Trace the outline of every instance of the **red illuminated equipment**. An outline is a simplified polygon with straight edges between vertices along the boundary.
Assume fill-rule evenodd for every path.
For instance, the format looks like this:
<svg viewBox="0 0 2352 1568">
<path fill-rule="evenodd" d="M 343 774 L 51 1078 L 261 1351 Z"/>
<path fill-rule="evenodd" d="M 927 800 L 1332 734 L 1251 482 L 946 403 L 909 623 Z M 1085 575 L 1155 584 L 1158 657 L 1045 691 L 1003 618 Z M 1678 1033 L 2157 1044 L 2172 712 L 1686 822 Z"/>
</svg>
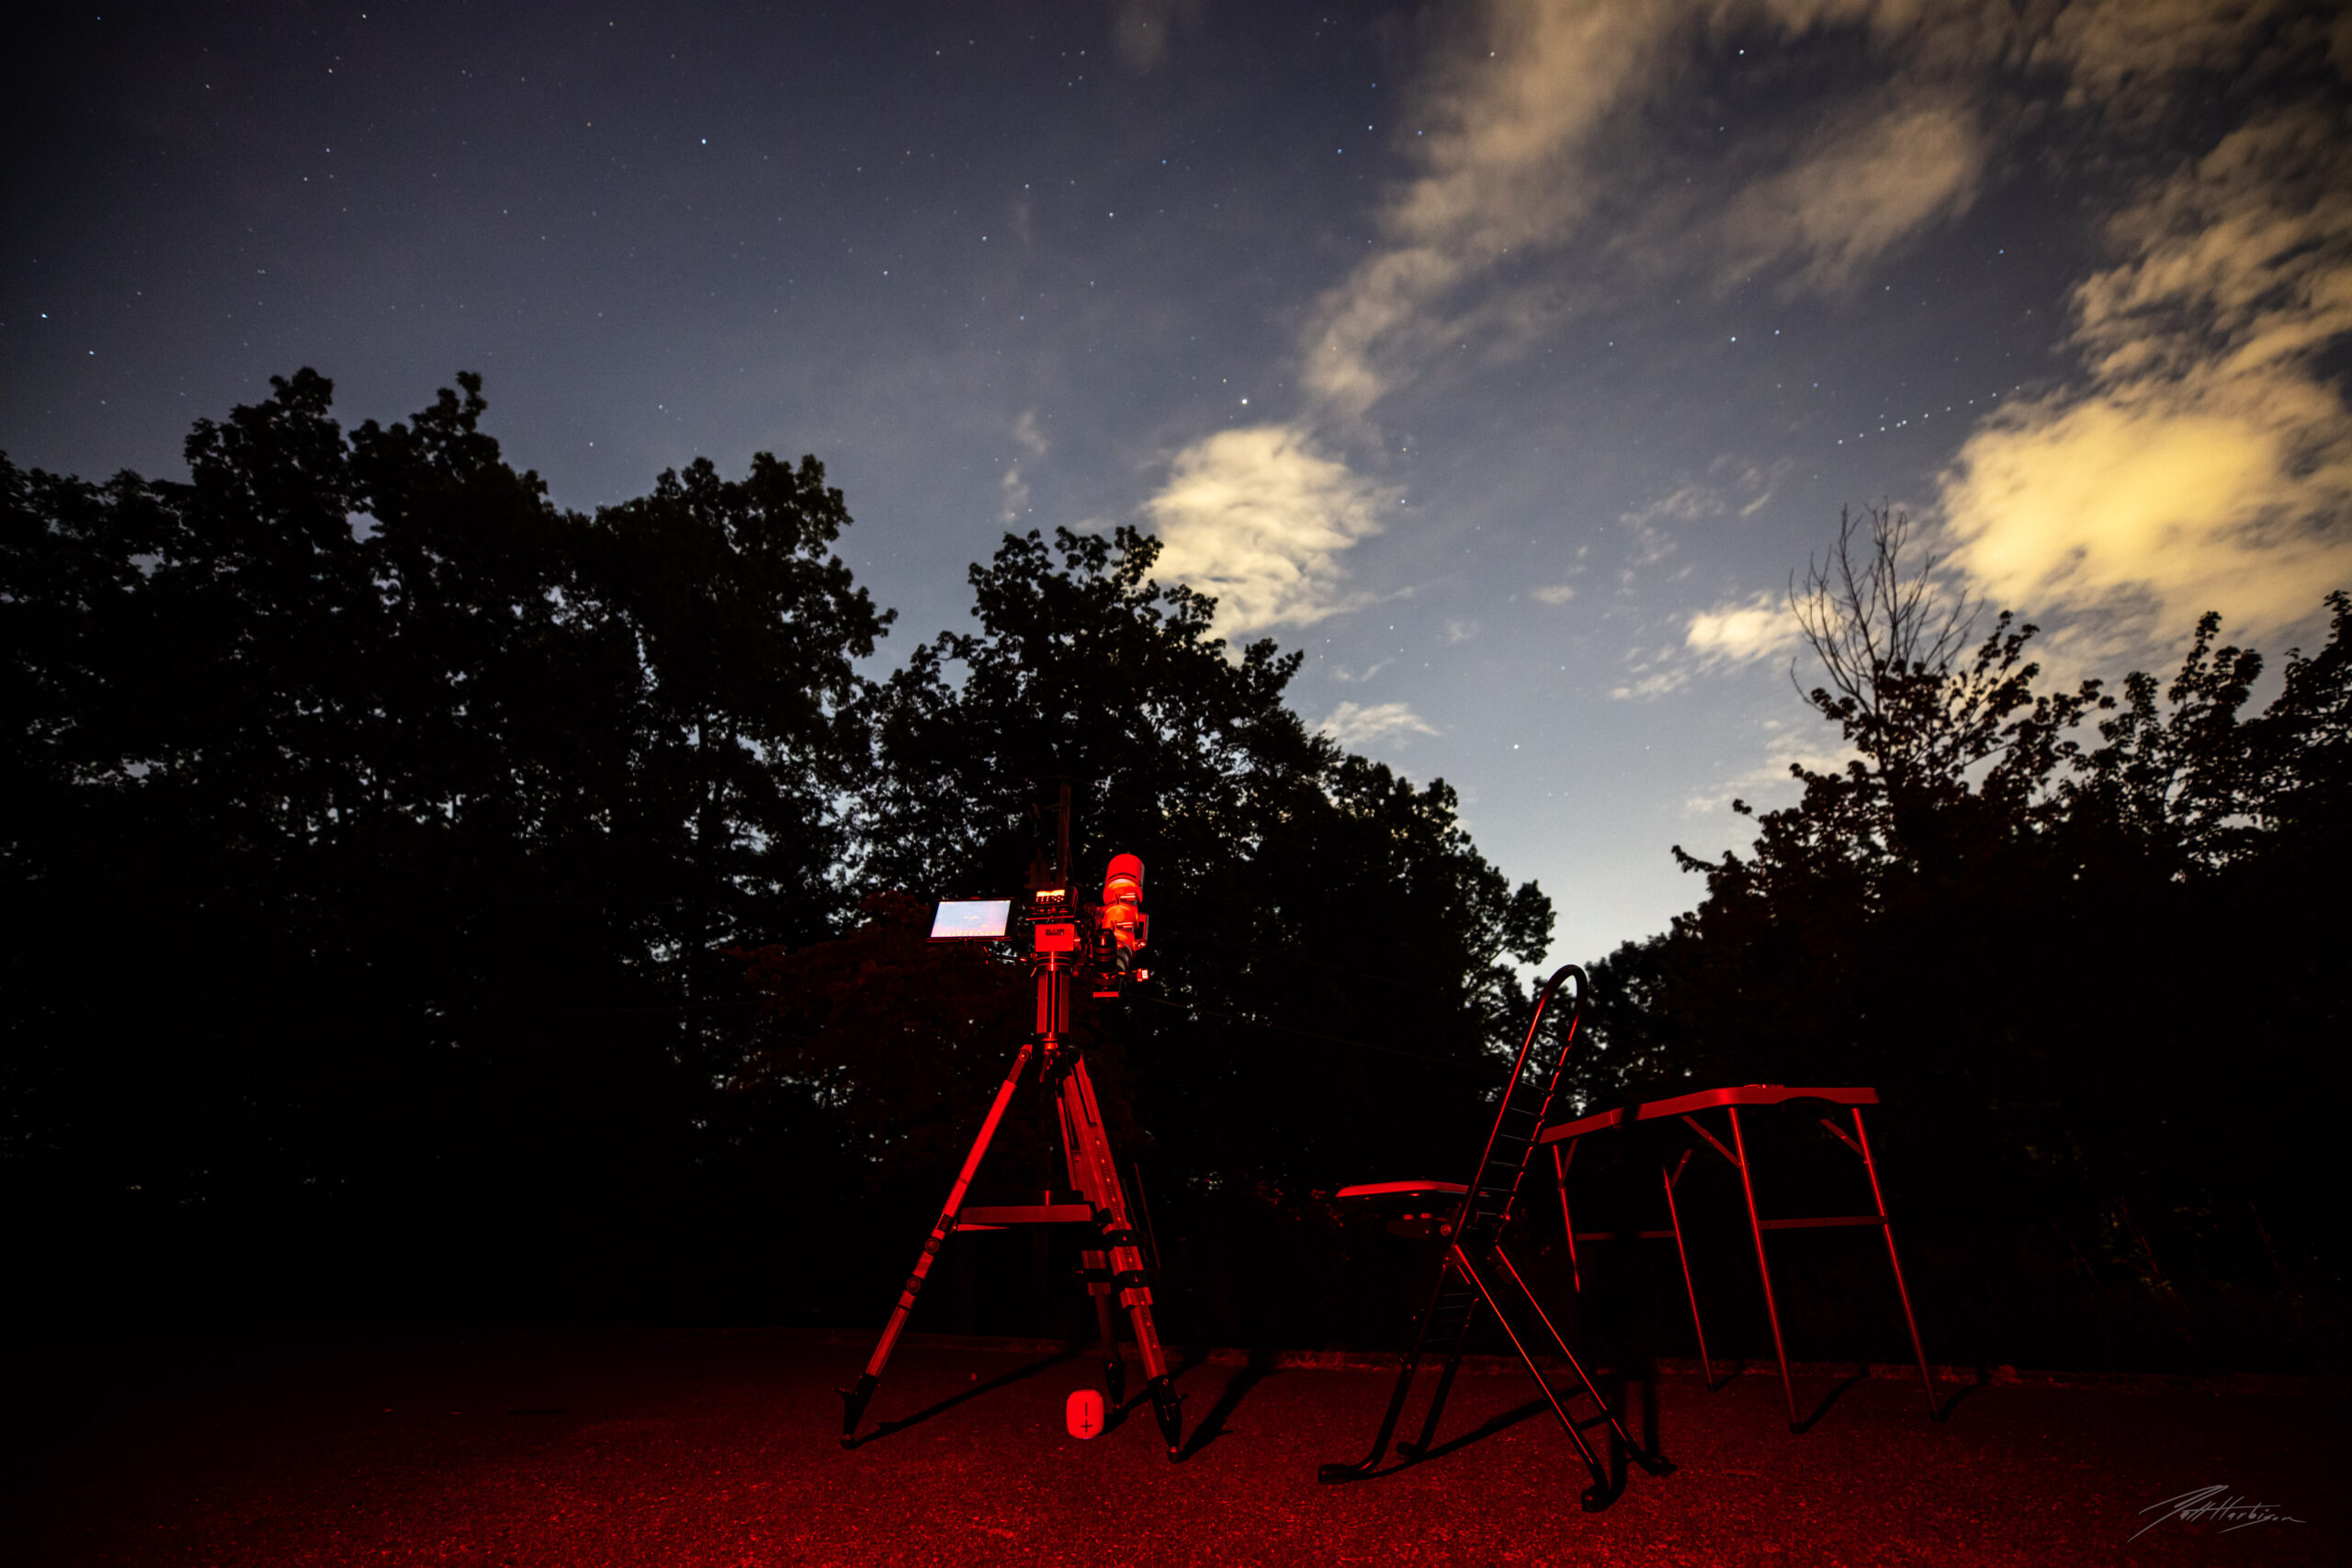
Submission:
<svg viewBox="0 0 2352 1568">
<path fill-rule="evenodd" d="M 1615 1239 L 1674 1239 L 1708 1386 L 1716 1387 L 1691 1273 L 1676 1190 L 1698 1145 L 1688 1146 L 1671 1168 L 1660 1168 L 1669 1230 L 1577 1232 L 1570 1213 L 1566 1176 L 1580 1138 L 1635 1122 L 1677 1118 L 1708 1147 L 1737 1169 L 1792 1431 L 1801 1430 L 1765 1242 L 1766 1231 L 1844 1227 L 1874 1227 L 1882 1234 L 1932 1418 L 1941 1416 L 1883 1200 L 1877 1167 L 1863 1124 L 1861 1106 L 1879 1104 L 1879 1094 L 1871 1088 L 1790 1088 L 1778 1085 L 1749 1085 L 1703 1091 L 1605 1111 L 1546 1129 L 1537 1141 L 1551 1147 L 1562 1220 L 1568 1240 L 1574 1286 L 1583 1290 L 1576 1244 Z M 1802 1100 L 1848 1107 L 1852 1134 L 1826 1116 L 1815 1120 L 1860 1159 L 1869 1182 L 1872 1213 L 1759 1219 L 1751 1157 L 1741 1118 L 1741 1107 L 1766 1107 Z M 1698 1111 L 1717 1108 L 1725 1111 L 1731 1140 L 1729 1147 L 1697 1120 Z"/>
<path fill-rule="evenodd" d="M 1035 865 L 1026 909 L 1036 988 L 1036 1033 L 1014 1056 L 864 1371 L 854 1386 L 843 1390 L 842 1446 L 854 1447 L 855 1430 L 943 1246 L 953 1232 L 1034 1224 L 1082 1224 L 1096 1232 L 1081 1253 L 1082 1275 L 1096 1303 L 1111 1410 L 1123 1405 L 1125 1376 L 1115 1338 L 1113 1298 L 1127 1313 L 1147 1375 L 1147 1392 L 1171 1460 L 1178 1454 L 1182 1431 L 1180 1402 L 1153 1318 L 1151 1276 L 1081 1051 L 1069 1032 L 1072 980 L 1091 975 L 1097 997 L 1117 997 L 1126 982 L 1149 978 L 1136 964 L 1148 928 L 1141 908 L 1143 863 L 1131 853 L 1113 858 L 1099 908 L 1080 908 L 1069 879 L 1070 787 L 1064 784 L 1058 793 L 1057 813 L 1055 863 Z M 964 1207 L 966 1195 L 1033 1057 L 1044 1086 L 1052 1090 L 1071 1191 L 1046 1194 L 1039 1204 Z M 1003 940 L 1005 920 L 978 905 L 942 905 L 933 937 Z"/>
<path fill-rule="evenodd" d="M 1117 971 L 1126 972 L 1146 944 L 1148 917 L 1141 909 L 1143 892 L 1143 866 L 1139 858 L 1128 852 L 1114 856 L 1107 868 L 1098 916 L 1098 924 L 1106 940 L 1106 954 Z M 1098 992 L 1105 996 L 1115 992 Z"/>
<path fill-rule="evenodd" d="M 1389 1472 L 1378 1471 L 1406 1405 L 1422 1356 L 1443 1354 L 1445 1363 L 1416 1441 L 1396 1446 L 1408 1465 L 1427 1456 L 1463 1353 L 1464 1339 L 1482 1308 L 1492 1311 L 1531 1377 L 1589 1468 L 1593 1482 L 1581 1495 L 1588 1511 L 1606 1506 L 1620 1490 L 1608 1465 L 1586 1438 L 1583 1427 L 1605 1424 L 1626 1453 L 1652 1474 L 1667 1474 L 1674 1466 L 1634 1442 L 1507 1256 L 1498 1240 L 1546 1118 L 1589 996 L 1589 983 L 1581 969 L 1570 964 L 1555 972 L 1543 987 L 1469 1185 L 1428 1181 L 1390 1182 L 1342 1189 L 1336 1196 L 1401 1201 L 1422 1210 L 1392 1225 L 1400 1231 L 1429 1227 L 1448 1243 L 1429 1299 L 1419 1314 L 1381 1427 L 1368 1457 L 1357 1464 L 1324 1464 L 1317 1473 L 1323 1482 L 1352 1481 Z M 1579 1423 L 1537 1367 L 1521 1334 L 1531 1316 L 1566 1359 L 1579 1386 L 1564 1396 L 1571 1403 L 1581 1393 L 1600 1414 Z M 1547 1008 L 1565 978 L 1577 977 L 1576 998 L 1549 1072 L 1530 1074 L 1530 1059 Z M 1519 1309 L 1516 1325 L 1505 1301 Z"/>
</svg>

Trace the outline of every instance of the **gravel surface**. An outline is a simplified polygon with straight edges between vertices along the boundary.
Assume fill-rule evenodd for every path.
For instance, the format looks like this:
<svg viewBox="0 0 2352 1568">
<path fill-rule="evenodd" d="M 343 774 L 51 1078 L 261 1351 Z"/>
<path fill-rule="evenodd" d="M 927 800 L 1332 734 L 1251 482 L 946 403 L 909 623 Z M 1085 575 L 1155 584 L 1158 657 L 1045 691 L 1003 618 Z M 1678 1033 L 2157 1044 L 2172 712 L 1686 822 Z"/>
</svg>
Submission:
<svg viewBox="0 0 2352 1568">
<path fill-rule="evenodd" d="M 1748 1374 L 1714 1393 L 1685 1376 L 1625 1388 L 1631 1418 L 1679 1468 L 1663 1478 L 1634 1471 L 1618 1502 L 1598 1516 L 1578 1508 L 1583 1471 L 1522 1376 L 1464 1375 L 1430 1461 L 1366 1483 L 1318 1485 L 1317 1462 L 1362 1457 L 1391 1385 L 1379 1372 L 1196 1365 L 1185 1372 L 1188 1452 L 1170 1465 L 1145 1407 L 1089 1442 L 1064 1433 L 1063 1399 L 1099 1374 L 1091 1359 L 932 1347 L 902 1348 L 866 1416 L 867 1441 L 842 1450 L 834 1388 L 856 1373 L 861 1348 L 786 1331 L 720 1333 L 501 1331 L 259 1348 L 33 1354 L 32 1395 L 16 1404 L 0 1558 L 31 1563 L 294 1564 L 310 1563 L 719 1564 L 893 1562 L 2270 1563 L 2352 1562 L 2344 1504 L 2345 1410 L 2337 1399 L 1998 1386 L 1960 1389 L 1947 1422 L 1929 1424 L 1916 1382 L 1809 1381 L 1798 1393 L 1819 1417 L 1804 1436 L 1788 1433 L 1775 1379 Z M 2215 1486 L 2291 1521 L 2166 1517 L 2164 1501 Z"/>
</svg>

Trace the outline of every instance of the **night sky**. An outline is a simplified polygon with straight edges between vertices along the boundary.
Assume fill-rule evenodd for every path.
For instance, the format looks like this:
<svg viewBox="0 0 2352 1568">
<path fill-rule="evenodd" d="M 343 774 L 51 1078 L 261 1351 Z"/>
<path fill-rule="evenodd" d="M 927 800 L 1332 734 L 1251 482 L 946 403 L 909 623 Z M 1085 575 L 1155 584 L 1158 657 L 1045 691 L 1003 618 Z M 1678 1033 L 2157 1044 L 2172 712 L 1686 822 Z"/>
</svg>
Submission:
<svg viewBox="0 0 2352 1568">
<path fill-rule="evenodd" d="M 1836 739 L 1792 692 L 1788 580 L 1834 537 L 1839 508 L 1891 500 L 1935 529 L 1957 584 L 2040 620 L 2068 674 L 2170 660 L 2204 608 L 2271 653 L 2316 642 L 2322 593 L 2352 580 L 2352 423 L 2343 396 L 2352 307 L 2352 30 L 2340 10 L 2166 0 L 2014 6 L 1925 0 L 1304 6 L 1257 0 L 674 6 L 365 4 L 93 6 L 0 34 L 0 448 L 27 468 L 178 476 L 185 433 L 305 365 L 334 378 L 344 421 L 404 417 L 464 368 L 484 373 L 492 431 L 571 508 L 620 502 L 699 454 L 739 475 L 755 450 L 820 457 L 857 518 L 843 555 L 899 623 L 875 672 L 968 612 L 964 570 L 1008 528 L 1149 526 L 1168 542 L 1163 570 L 1220 596 L 1222 631 L 1306 651 L 1292 699 L 1304 718 L 1416 777 L 1453 781 L 1481 850 L 1559 903 L 1558 957 L 1586 959 L 1661 927 L 1702 892 L 1668 857 L 1745 842 L 1728 800 L 1787 801 L 1787 761 L 1829 758 Z"/>
</svg>

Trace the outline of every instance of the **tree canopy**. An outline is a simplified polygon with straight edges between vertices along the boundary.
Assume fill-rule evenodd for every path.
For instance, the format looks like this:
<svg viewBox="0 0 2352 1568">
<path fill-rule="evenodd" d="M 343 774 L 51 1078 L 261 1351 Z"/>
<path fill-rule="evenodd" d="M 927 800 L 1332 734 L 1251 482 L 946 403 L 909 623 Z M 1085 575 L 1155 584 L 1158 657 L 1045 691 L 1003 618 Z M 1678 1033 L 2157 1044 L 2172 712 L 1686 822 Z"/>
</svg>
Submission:
<svg viewBox="0 0 2352 1568">
<path fill-rule="evenodd" d="M 2352 694 L 2352 599 L 2330 594 L 2331 640 L 2317 656 L 2290 653 L 2281 691 L 2259 714 L 2245 711 L 2263 661 L 2253 650 L 2215 646 L 2219 617 L 2205 616 L 2170 683 L 2135 671 L 2116 696 L 2093 680 L 2066 694 L 2038 693 L 2032 627 L 2003 613 L 1980 642 L 1966 631 L 1973 609 L 1940 593 L 1901 515 L 1879 512 L 1847 525 L 1832 555 L 1792 596 L 1826 678 L 1805 700 L 1843 738 L 1850 760 L 1836 770 L 1793 767 L 1799 801 L 1758 815 L 1753 849 L 1706 863 L 1675 852 L 1706 883 L 1705 897 L 1656 939 L 1625 945 L 1597 969 L 1599 1052 L 1585 1092 L 1607 1100 L 1724 1082 L 1861 1083 L 1881 1087 L 1901 1130 L 1899 1194 L 1927 1224 L 1996 1248 L 2040 1250 L 2164 1292 L 2191 1279 L 2231 1288 L 2335 1279 L 2346 1238 L 2318 1154 L 2316 1045 L 2345 1033 L 2335 950 L 2352 767 L 2345 726 Z"/>
<path fill-rule="evenodd" d="M 879 682 L 859 671 L 889 623 L 832 550 L 850 516 L 819 464 L 756 457 L 741 480 L 701 460 L 593 516 L 564 510 L 501 455 L 472 375 L 406 423 L 340 427 L 326 379 L 306 370 L 188 438 L 188 479 L 85 481 L 0 465 L 0 701 L 19 737 L 4 765 L 23 809 L 0 839 L 17 942 L 6 957 L 11 1221 L 91 1291 L 121 1298 L 126 1269 L 199 1301 L 494 1302 L 531 1312 L 587 1291 L 603 1313 L 709 1311 L 711 1279 L 752 1268 L 764 1311 L 828 1312 L 742 1240 L 797 1192 L 935 1198 L 1026 1021 L 1019 968 L 919 940 L 931 898 L 1018 890 L 1032 844 L 1022 805 L 1038 777 L 1074 781 L 1085 872 L 1119 849 L 1145 857 L 1159 978 L 1125 1014 L 1091 1020 L 1105 1093 L 1182 1234 L 1187 1201 L 1240 1203 L 1247 1223 L 1293 1224 L 1329 1188 L 1462 1141 L 1521 998 L 1513 966 L 1541 956 L 1551 911 L 1476 854 L 1444 784 L 1416 784 L 1309 733 L 1282 699 L 1299 661 L 1263 641 L 1234 652 L 1210 636 L 1211 602 L 1151 577 L 1159 544 L 1138 534 L 1014 536 L 972 573 L 977 629 L 940 634 Z M 1033 1179 L 1017 1139 L 1003 1179 Z M 838 1211 L 823 1245 L 858 1244 Z"/>
<path fill-rule="evenodd" d="M 1531 883 L 1513 890 L 1458 828 L 1453 793 L 1440 781 L 1421 787 L 1307 732 L 1282 697 L 1299 660 L 1261 640 L 1233 655 L 1209 631 L 1211 602 L 1151 579 L 1159 541 L 1124 528 L 1112 536 L 1008 536 L 991 562 L 972 568 L 978 632 L 942 634 L 886 682 L 877 696 L 878 784 L 860 826 L 871 849 L 859 872 L 867 885 L 916 897 L 1010 896 L 1019 890 L 1034 843 L 1023 804 L 1038 779 L 1074 781 L 1083 874 L 1123 850 L 1144 859 L 1159 978 L 1133 1005 L 1095 1023 L 1158 1126 L 1187 1180 L 1331 1187 L 1430 1138 L 1430 1112 L 1475 1107 L 1521 995 L 1512 965 L 1540 959 L 1550 927 L 1550 905 Z M 823 1055 L 858 1096 L 932 1095 L 891 1070 L 858 1071 L 855 1031 L 786 1050 Z M 944 1114 L 963 1118 L 1000 1056 L 983 1057 Z M 779 986 L 793 966 L 771 953 L 766 973 Z M 885 927 L 912 919 L 908 909 L 882 907 Z M 937 953 L 941 974 L 958 972 L 956 954 Z M 876 1112 L 876 1120 L 907 1131 L 905 1116 Z"/>
<path fill-rule="evenodd" d="M 501 455 L 472 375 L 405 423 L 340 427 L 326 379 L 306 370 L 188 437 L 187 479 L 82 479 L 0 466 L 0 779 L 17 808 L 0 830 L 6 1235 L 56 1313 L 162 1306 L 843 1319 L 865 1314 L 956 1163 L 1030 1017 L 1019 955 L 922 940 L 933 899 L 1017 894 L 1036 845 L 1035 792 L 1070 785 L 1082 879 L 1120 851 L 1143 857 L 1155 978 L 1116 1007 L 1080 1009 L 1099 1086 L 1157 1212 L 1171 1332 L 1268 1344 L 1379 1338 L 1402 1309 L 1394 1248 L 1360 1247 L 1327 1195 L 1348 1180 L 1446 1173 L 1485 1119 L 1550 936 L 1550 901 L 1482 858 L 1443 780 L 1416 783 L 1309 731 L 1284 700 L 1300 656 L 1215 637 L 1211 600 L 1154 578 L 1159 541 L 1133 531 L 1010 535 L 971 574 L 974 623 L 933 637 L 879 681 L 861 669 L 891 624 L 834 553 L 850 514 L 817 461 L 755 457 L 740 480 L 700 460 L 594 515 L 565 510 Z M 1791 593 L 1822 673 L 1800 696 L 1846 746 L 1838 766 L 1794 770 L 1796 802 L 1758 813 L 1753 848 L 1702 863 L 1705 896 L 1667 931 L 1595 965 L 1595 1036 L 1577 1091 L 1598 1103 L 1726 1082 L 1872 1083 L 1888 1101 L 1891 1197 L 2013 1337 L 2066 1270 L 2157 1304 L 2260 1288 L 2306 1333 L 2305 1293 L 2339 1289 L 2346 1239 L 2320 1123 L 2313 1046 L 2345 1035 L 2336 917 L 2352 818 L 2352 596 L 2333 593 L 2327 646 L 2290 654 L 2265 706 L 2262 658 L 2200 622 L 2177 675 L 2042 690 L 2033 626 L 1947 595 L 1898 514 L 1849 521 Z M 1051 1180 L 1036 1120 L 1010 1132 L 988 1179 L 1012 1190 Z"/>
<path fill-rule="evenodd" d="M 41 1193 L 19 1223 L 171 1232 L 184 1268 L 233 1291 L 270 1232 L 332 1251 L 447 1235 L 426 1256 L 481 1249 L 494 1278 L 532 1271 L 599 1226 L 651 1225 L 695 1158 L 697 1109 L 725 1055 L 705 991 L 734 971 L 717 943 L 813 938 L 843 910 L 842 793 L 867 756 L 855 667 L 888 623 L 830 549 L 849 518 L 813 458 L 795 469 L 762 455 L 740 483 L 699 462 L 639 501 L 590 516 L 560 511 L 481 427 L 481 381 L 470 374 L 411 421 L 345 432 L 331 416 L 332 384 L 308 370 L 188 437 L 186 482 L 120 475 L 101 486 L 0 463 L 0 652 L 13 813 L 0 842 L 16 931 L 6 957 L 10 1153 L 17 1191 Z M 341 1258 L 317 1270 L 349 1284 L 376 1267 Z M 386 1289 L 441 1289 L 395 1271 Z"/>
</svg>

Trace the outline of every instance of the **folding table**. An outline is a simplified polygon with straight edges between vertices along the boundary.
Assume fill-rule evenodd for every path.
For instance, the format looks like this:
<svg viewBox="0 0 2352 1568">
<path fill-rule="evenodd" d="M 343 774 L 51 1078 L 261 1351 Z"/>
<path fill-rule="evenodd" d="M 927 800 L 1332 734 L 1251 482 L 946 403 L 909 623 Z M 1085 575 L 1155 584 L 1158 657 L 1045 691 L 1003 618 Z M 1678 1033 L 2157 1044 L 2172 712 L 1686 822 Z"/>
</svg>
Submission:
<svg viewBox="0 0 2352 1568">
<path fill-rule="evenodd" d="M 1878 1173 L 1864 1127 L 1861 1106 L 1881 1103 L 1875 1089 L 1860 1087 L 1828 1088 L 1758 1084 L 1706 1090 L 1607 1111 L 1544 1129 L 1536 1142 L 1550 1145 L 1575 1289 L 1582 1292 L 1577 1243 L 1621 1238 L 1629 1232 L 1577 1232 L 1571 1217 L 1566 1176 L 1581 1138 L 1639 1122 L 1678 1118 L 1738 1171 L 1792 1430 L 1801 1430 L 1764 1236 L 1766 1231 L 1851 1226 L 1876 1227 L 1883 1235 L 1932 1419 L 1939 1409 L 1884 1203 Z M 1860 1160 L 1869 1180 L 1874 1211 L 1867 1214 L 1759 1218 L 1753 1168 L 1741 1122 L 1741 1107 L 1770 1107 L 1796 1100 L 1822 1101 L 1849 1109 L 1851 1134 L 1826 1116 L 1816 1120 Z M 1712 1388 L 1713 1378 L 1675 1190 L 1693 1151 L 1686 1148 L 1679 1162 L 1661 1174 L 1670 1228 L 1629 1233 L 1637 1238 L 1672 1239 L 1676 1244 L 1706 1378 Z M 1729 1145 L 1699 1122 L 1696 1113 L 1720 1107 L 1729 1122 Z"/>
</svg>

